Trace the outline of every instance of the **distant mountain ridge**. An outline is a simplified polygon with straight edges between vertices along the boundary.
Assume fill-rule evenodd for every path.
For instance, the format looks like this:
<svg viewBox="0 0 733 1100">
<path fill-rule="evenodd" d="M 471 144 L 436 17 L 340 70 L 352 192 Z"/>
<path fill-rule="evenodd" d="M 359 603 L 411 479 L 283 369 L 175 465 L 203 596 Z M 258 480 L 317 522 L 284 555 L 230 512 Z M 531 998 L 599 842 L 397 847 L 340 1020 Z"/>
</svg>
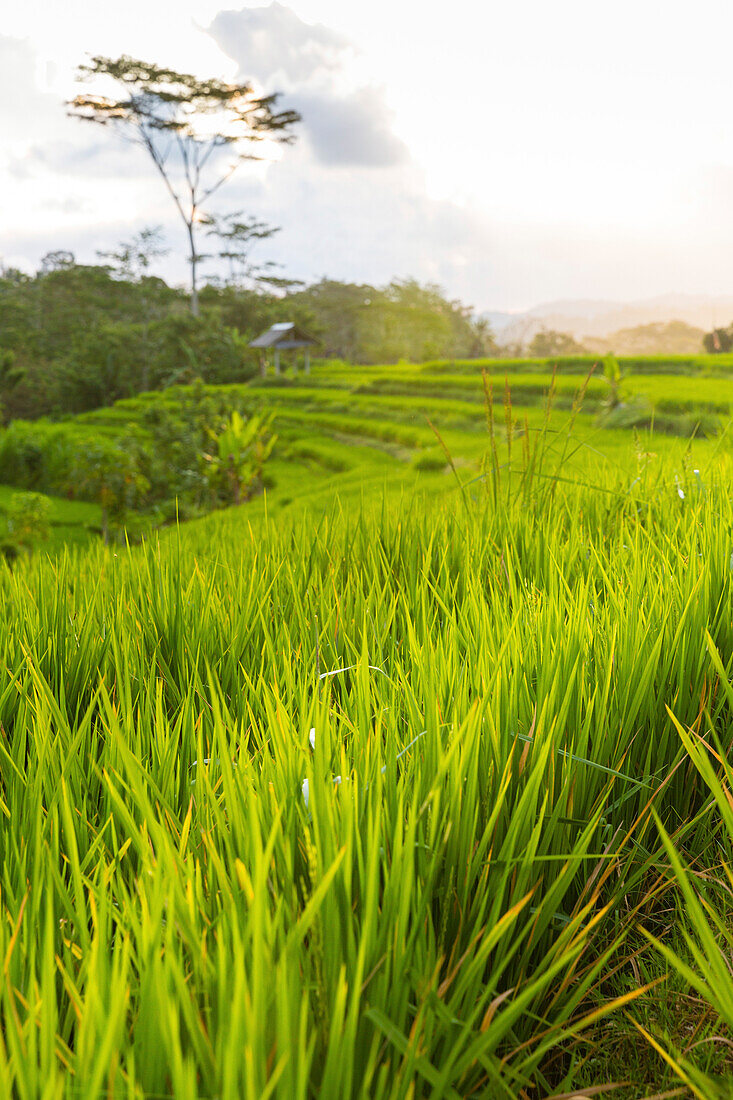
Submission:
<svg viewBox="0 0 733 1100">
<path fill-rule="evenodd" d="M 676 320 L 665 322 L 654 322 L 644 325 L 618 330 L 604 338 L 588 336 L 584 338 L 583 345 L 589 352 L 604 355 L 610 353 L 625 356 L 640 356 L 661 354 L 678 355 L 694 355 L 702 353 L 704 333 L 702 329 L 690 325 L 683 321 Z"/>
<path fill-rule="evenodd" d="M 655 324 L 679 321 L 705 332 L 715 327 L 729 325 L 733 319 L 733 296 L 704 296 L 671 293 L 639 301 L 621 302 L 590 299 L 561 300 L 539 304 L 527 311 L 514 313 L 490 311 L 483 315 L 491 325 L 499 344 L 527 344 L 542 328 L 568 333 L 581 342 L 586 338 L 606 338 L 619 331 Z"/>
</svg>

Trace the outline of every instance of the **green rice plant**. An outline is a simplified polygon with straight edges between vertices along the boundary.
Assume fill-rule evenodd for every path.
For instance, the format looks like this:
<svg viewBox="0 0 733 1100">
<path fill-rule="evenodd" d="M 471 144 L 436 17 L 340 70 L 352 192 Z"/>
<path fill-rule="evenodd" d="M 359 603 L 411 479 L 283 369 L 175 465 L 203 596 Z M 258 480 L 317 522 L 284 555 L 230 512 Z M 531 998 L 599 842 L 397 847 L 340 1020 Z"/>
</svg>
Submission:
<svg viewBox="0 0 733 1100">
<path fill-rule="evenodd" d="M 517 410 L 510 382 L 496 408 L 489 374 L 484 378 L 487 442 L 434 421 L 456 478 L 423 472 L 416 491 L 381 445 L 435 444 L 429 426 L 278 404 L 281 388 L 259 389 L 252 405 L 274 410 L 299 501 L 279 511 L 266 499 L 164 532 L 136 548 L 93 547 L 0 570 L 0 960 L 0 1091 L 10 1097 L 513 1097 L 551 1096 L 621 1082 L 587 1077 L 610 1032 L 659 988 L 668 965 L 656 946 L 674 908 L 674 869 L 690 889 L 674 927 L 690 935 L 684 980 L 727 1021 L 722 962 L 708 973 L 693 952 L 700 911 L 716 935 L 728 926 L 725 892 L 689 875 L 719 868 L 725 833 L 707 761 L 730 752 L 733 656 L 731 459 L 726 447 L 593 432 L 577 395 L 569 410 Z M 645 1029 L 673 1063 L 654 1062 L 661 1092 L 679 1068 L 698 1089 L 706 1066 Z M 317 480 L 309 465 L 318 451 L 350 459 L 338 478 Z M 353 455 L 362 432 L 370 463 L 360 475 Z"/>
<path fill-rule="evenodd" d="M 611 510 L 598 495 L 558 483 L 551 507 L 526 509 L 522 488 L 500 510 L 389 509 L 252 530 L 227 517 L 123 558 L 102 552 L 2 578 L 6 605 L 17 608 L 14 633 L 5 637 L 0 685 L 2 777 L 2 950 L 6 963 L 0 1060 L 8 1095 L 40 1095 L 48 1086 L 77 1095 L 119 1094 L 392 1096 L 411 1088 L 430 1096 L 517 1095 L 533 1086 L 547 1093 L 572 1084 L 568 1045 L 639 991 L 608 992 L 606 975 L 622 962 L 630 914 L 648 902 L 654 843 L 650 803 L 671 828 L 701 808 L 705 796 L 686 774 L 677 732 L 663 717 L 665 699 L 694 724 L 713 666 L 706 650 L 695 669 L 681 651 L 725 602 L 728 574 L 715 563 L 723 544 L 702 502 L 682 512 L 674 486 L 641 518 L 633 500 Z M 669 569 L 695 546 L 703 556 L 669 585 Z"/>
<path fill-rule="evenodd" d="M 434 361 L 424 364 L 421 369 L 427 372 L 438 371 L 442 373 L 476 373 L 481 371 L 496 372 L 550 371 L 556 366 L 561 373 L 571 373 L 586 375 L 593 366 L 599 364 L 603 356 L 593 355 L 578 355 L 565 357 L 545 358 L 522 358 Z M 733 364 L 733 354 L 671 355 L 659 354 L 640 356 L 619 356 L 618 361 L 621 368 L 635 374 L 699 375 L 715 373 L 724 376 L 730 374 Z"/>
<path fill-rule="evenodd" d="M 671 869 L 679 889 L 683 953 L 672 948 L 648 931 L 647 935 L 667 963 L 679 973 L 688 986 L 713 1013 L 715 1022 L 711 1034 L 682 1050 L 672 1048 L 659 1037 L 647 1034 L 648 1040 L 659 1050 L 678 1076 L 694 1094 L 703 1099 L 730 1096 L 733 1082 L 729 1074 L 709 1074 L 701 1072 L 689 1055 L 699 1043 L 714 1043 L 724 1050 L 733 1043 L 733 980 L 730 963 L 733 940 L 730 921 L 730 899 L 733 876 L 731 853 L 733 849 L 733 801 L 731 790 L 733 775 L 727 752 L 716 733 L 715 717 L 708 710 L 706 717 L 712 728 L 704 735 L 694 728 L 686 727 L 671 715 L 681 741 L 710 794 L 705 813 L 713 819 L 707 825 L 714 838 L 715 861 L 701 870 L 685 851 L 678 850 L 660 821 L 658 826 Z M 712 638 L 708 633 L 707 646 L 717 673 L 728 729 L 733 711 L 730 660 L 727 668 Z"/>
</svg>

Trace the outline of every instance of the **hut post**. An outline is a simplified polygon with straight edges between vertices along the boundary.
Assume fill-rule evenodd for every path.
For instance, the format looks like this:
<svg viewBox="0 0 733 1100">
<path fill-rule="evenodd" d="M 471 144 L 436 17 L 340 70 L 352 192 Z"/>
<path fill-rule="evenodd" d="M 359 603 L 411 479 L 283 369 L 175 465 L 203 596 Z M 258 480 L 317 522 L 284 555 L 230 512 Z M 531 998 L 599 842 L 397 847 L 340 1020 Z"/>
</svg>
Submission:
<svg viewBox="0 0 733 1100">
<path fill-rule="evenodd" d="M 275 348 L 274 353 L 274 371 L 276 375 L 280 375 L 280 354 L 279 349 Z"/>
<path fill-rule="evenodd" d="M 306 375 L 309 375 L 310 371 L 310 349 L 307 345 L 304 350 L 304 370 Z"/>
</svg>

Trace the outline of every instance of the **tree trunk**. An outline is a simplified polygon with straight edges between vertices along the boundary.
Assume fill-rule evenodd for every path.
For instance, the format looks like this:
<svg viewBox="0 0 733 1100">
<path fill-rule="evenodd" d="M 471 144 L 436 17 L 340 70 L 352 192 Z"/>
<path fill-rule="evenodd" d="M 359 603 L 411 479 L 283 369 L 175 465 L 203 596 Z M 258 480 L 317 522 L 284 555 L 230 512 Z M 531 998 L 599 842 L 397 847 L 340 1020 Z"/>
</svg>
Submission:
<svg viewBox="0 0 733 1100">
<path fill-rule="evenodd" d="M 191 286 L 190 307 L 191 313 L 194 317 L 198 317 L 200 313 L 197 282 L 197 265 L 198 259 L 196 254 L 193 222 L 188 222 L 187 227 L 190 246 L 190 255 L 189 260 L 191 267 Z"/>
<path fill-rule="evenodd" d="M 149 349 L 148 324 L 147 319 L 143 324 L 143 338 L 142 343 L 143 355 L 143 359 L 141 377 L 141 391 L 146 393 L 149 389 L 149 359 L 150 353 Z"/>
</svg>

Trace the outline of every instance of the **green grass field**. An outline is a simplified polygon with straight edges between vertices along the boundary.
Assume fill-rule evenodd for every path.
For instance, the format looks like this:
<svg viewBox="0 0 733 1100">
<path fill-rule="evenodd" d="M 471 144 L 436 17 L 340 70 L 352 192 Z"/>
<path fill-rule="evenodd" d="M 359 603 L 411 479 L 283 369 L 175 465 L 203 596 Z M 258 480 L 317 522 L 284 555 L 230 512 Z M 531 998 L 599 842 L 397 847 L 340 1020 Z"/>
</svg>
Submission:
<svg viewBox="0 0 733 1100">
<path fill-rule="evenodd" d="M 266 497 L 161 533 L 138 547 L 73 546 L 0 569 L 4 629 L 0 635 L 0 1095 L 36 1098 L 423 1098 L 695 1095 L 704 1099 L 733 1095 L 733 923 L 733 776 L 728 760 L 733 732 L 733 451 L 726 435 L 703 439 L 598 428 L 595 408 L 543 410 L 539 400 L 502 407 L 504 378 L 496 374 L 492 432 L 480 376 L 430 368 L 317 368 L 311 377 L 251 386 L 250 407 L 276 410 L 279 440 Z M 83 418 L 103 433 L 123 419 L 124 405 Z M 673 379 L 643 378 L 673 401 Z M 721 402 L 733 380 L 714 382 Z"/>
</svg>

